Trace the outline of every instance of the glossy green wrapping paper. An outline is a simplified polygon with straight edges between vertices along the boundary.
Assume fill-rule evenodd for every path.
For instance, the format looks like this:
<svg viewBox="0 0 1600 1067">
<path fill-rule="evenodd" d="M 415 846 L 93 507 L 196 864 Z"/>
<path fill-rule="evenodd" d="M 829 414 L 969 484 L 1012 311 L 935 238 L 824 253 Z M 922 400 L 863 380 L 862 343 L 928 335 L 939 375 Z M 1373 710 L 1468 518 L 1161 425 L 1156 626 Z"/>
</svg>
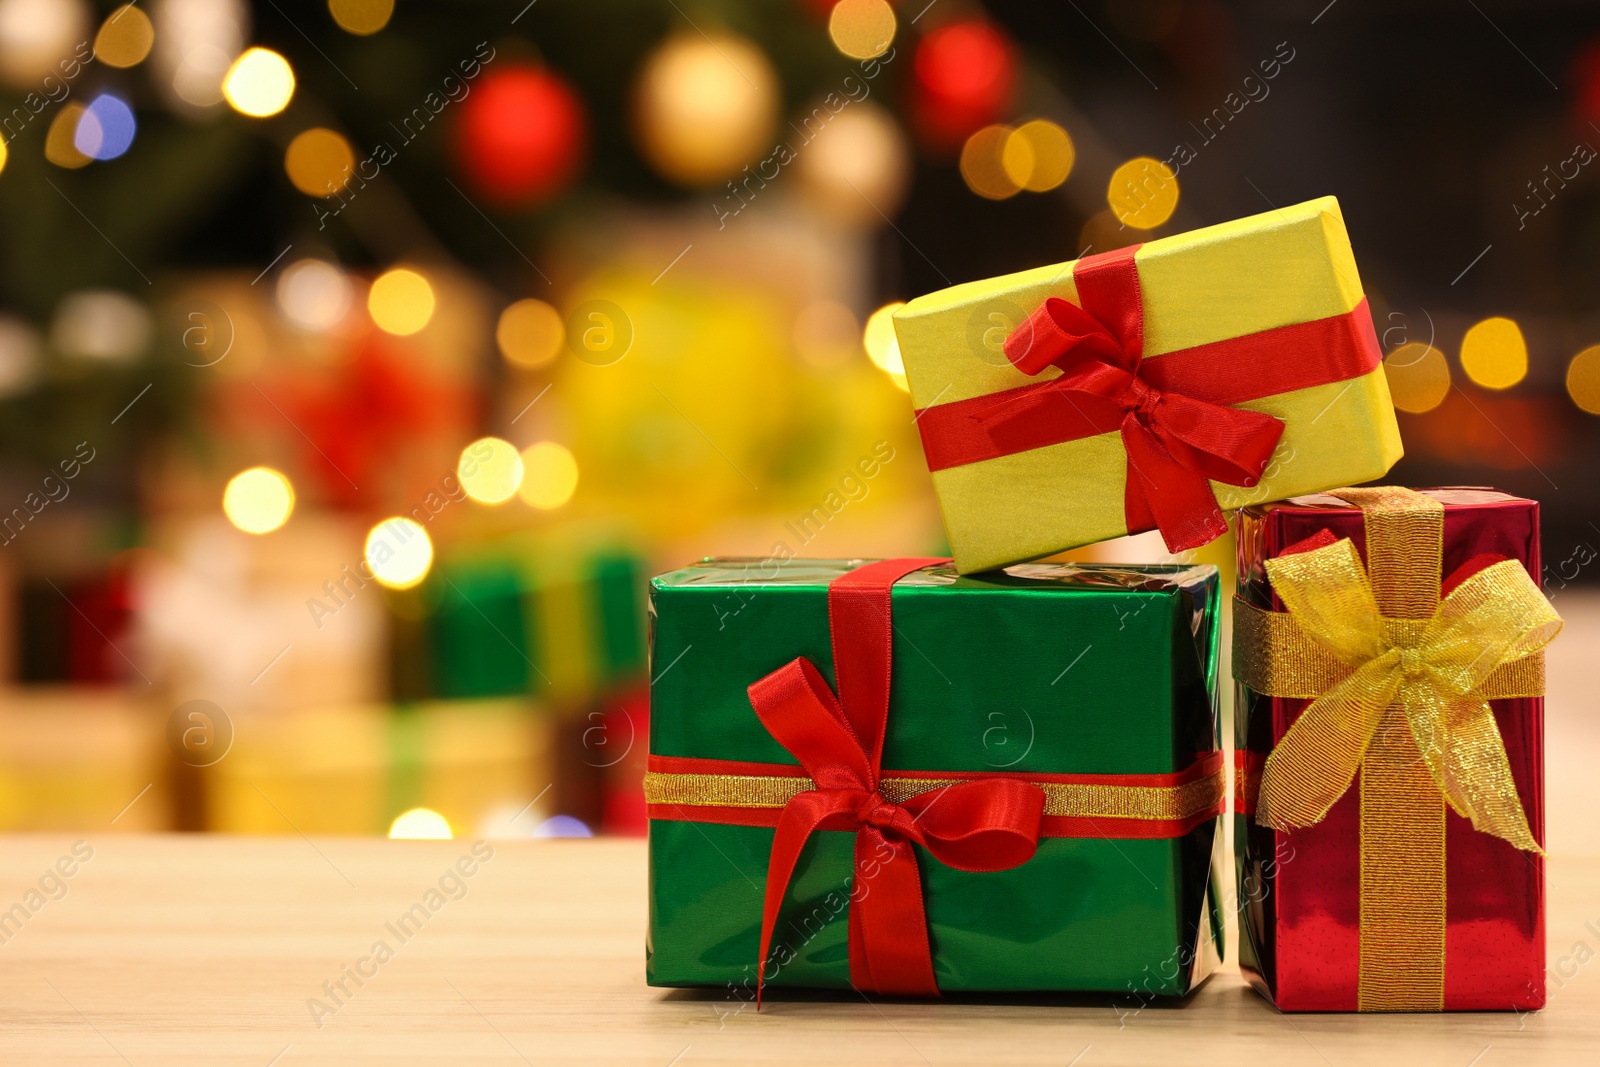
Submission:
<svg viewBox="0 0 1600 1067">
<path fill-rule="evenodd" d="M 893 666 L 883 768 L 929 772 L 986 771 L 1050 774 L 1172 774 L 1216 749 L 1217 573 L 1212 567 L 1031 564 L 963 577 L 948 566 L 927 568 L 903 578 L 893 589 Z M 1164 839 L 1043 838 L 1033 858 L 1018 868 L 990 873 L 959 873 L 918 850 L 935 974 L 941 990 L 1133 991 L 1143 996 L 1185 994 L 1215 966 L 1222 936 L 1214 895 L 1218 820 L 1207 819 L 1183 836 Z M 810 659 L 833 685 L 827 599 L 828 582 L 863 561 L 710 560 L 656 577 L 651 584 L 651 756 L 797 764 L 756 719 L 745 688 L 798 656 Z M 753 992 L 771 828 L 686 820 L 682 807 L 650 822 L 648 982 L 658 986 L 715 986 Z M 766 976 L 767 987 L 850 988 L 847 925 L 854 834 L 819 830 L 798 863 L 773 939 L 793 961 Z"/>
</svg>

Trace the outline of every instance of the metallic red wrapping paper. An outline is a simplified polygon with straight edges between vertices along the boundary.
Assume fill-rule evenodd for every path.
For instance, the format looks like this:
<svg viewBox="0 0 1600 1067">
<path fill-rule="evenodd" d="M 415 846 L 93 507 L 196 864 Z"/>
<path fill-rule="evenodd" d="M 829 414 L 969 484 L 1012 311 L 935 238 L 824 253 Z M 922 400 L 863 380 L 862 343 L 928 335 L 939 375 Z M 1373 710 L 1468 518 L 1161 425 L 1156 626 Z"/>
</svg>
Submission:
<svg viewBox="0 0 1600 1067">
<path fill-rule="evenodd" d="M 1236 818 L 1236 851 L 1241 890 L 1241 966 L 1252 984 L 1281 1010 L 1349 1012 L 1357 1010 L 1360 900 L 1359 779 L 1319 824 L 1287 834 L 1257 825 L 1247 806 Z M 1448 811 L 1446 831 L 1446 903 L 1445 1010 L 1529 1010 L 1543 1007 L 1545 992 L 1544 860 L 1492 835 L 1475 831 L 1469 821 Z M 1364 554 L 1364 525 L 1361 510 L 1333 496 L 1317 495 L 1244 509 L 1238 516 L 1239 595 L 1254 605 L 1283 610 L 1267 580 L 1263 561 L 1324 529 L 1351 540 Z M 1487 488 L 1421 489 L 1445 505 L 1443 575 L 1476 556 L 1491 553 L 1520 561 L 1537 582 L 1540 573 L 1538 503 Z M 1543 697 L 1491 701 L 1528 822 L 1536 839 L 1543 843 Z M 1264 696 L 1236 685 L 1236 741 L 1249 782 L 1308 701 Z"/>
</svg>

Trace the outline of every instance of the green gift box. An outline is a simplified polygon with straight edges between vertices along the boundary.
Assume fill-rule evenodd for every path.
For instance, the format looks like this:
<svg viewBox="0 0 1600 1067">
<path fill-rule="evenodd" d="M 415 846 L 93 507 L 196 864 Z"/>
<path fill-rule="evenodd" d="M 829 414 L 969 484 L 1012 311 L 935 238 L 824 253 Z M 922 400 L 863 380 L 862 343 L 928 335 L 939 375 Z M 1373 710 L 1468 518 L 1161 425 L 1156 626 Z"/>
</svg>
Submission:
<svg viewBox="0 0 1600 1067">
<path fill-rule="evenodd" d="M 650 590 L 652 694 L 648 775 L 650 911 L 646 978 L 655 986 L 726 986 L 744 998 L 764 985 L 910 993 L 1024 990 L 1183 995 L 1220 960 L 1221 926 L 1215 892 L 1225 778 L 1217 731 L 1218 575 L 1211 566 L 1039 563 L 961 577 L 946 560 L 842 561 L 713 559 L 655 577 Z"/>
</svg>

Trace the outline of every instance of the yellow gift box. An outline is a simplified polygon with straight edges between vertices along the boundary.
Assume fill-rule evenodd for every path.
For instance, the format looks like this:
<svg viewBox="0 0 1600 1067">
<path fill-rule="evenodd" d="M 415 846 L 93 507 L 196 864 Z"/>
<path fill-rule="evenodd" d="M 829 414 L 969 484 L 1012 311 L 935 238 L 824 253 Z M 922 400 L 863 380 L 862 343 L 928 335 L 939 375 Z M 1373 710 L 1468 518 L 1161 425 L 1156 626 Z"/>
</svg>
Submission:
<svg viewBox="0 0 1600 1067">
<path fill-rule="evenodd" d="M 527 806 L 551 784 L 554 772 L 555 720 L 536 704 L 511 699 L 425 702 L 400 708 L 377 705 L 357 705 L 263 713 L 235 722 L 235 742 L 225 757 L 206 769 L 208 828 L 218 832 L 252 834 L 366 834 L 386 832 L 395 816 L 419 806 L 441 813 L 456 833 L 526 837 L 543 815 Z"/>
<path fill-rule="evenodd" d="M 1157 513 L 1170 506 L 1150 476 L 1149 451 L 1136 451 L 1127 434 L 1150 424 L 1149 412 L 1162 410 L 1187 438 L 1208 433 L 1209 423 L 1243 419 L 1265 444 L 1231 483 L 1206 476 L 1219 463 L 1207 456 L 1187 475 L 1194 491 L 1212 494 L 1207 539 L 1220 532 L 1221 514 L 1246 505 L 1381 478 L 1403 453 L 1377 342 L 1338 203 L 1326 198 L 1146 243 L 1128 250 L 955 286 L 911 301 L 893 316 L 911 393 L 957 568 L 964 573 L 1002 566 L 1157 526 L 1129 497 L 1151 500 Z M 1068 356 L 1024 374 L 1029 355 L 1013 362 L 1020 327 L 1037 346 L 1052 318 L 1107 336 L 1066 339 Z M 1103 350 L 1128 361 L 1126 372 L 1088 358 Z M 1112 323 L 1103 328 L 1081 309 L 1080 289 L 1090 285 L 1090 312 Z M 1192 451 L 1182 440 L 1168 447 L 1169 459 Z M 1017 410 L 1038 407 L 1021 426 Z"/>
</svg>

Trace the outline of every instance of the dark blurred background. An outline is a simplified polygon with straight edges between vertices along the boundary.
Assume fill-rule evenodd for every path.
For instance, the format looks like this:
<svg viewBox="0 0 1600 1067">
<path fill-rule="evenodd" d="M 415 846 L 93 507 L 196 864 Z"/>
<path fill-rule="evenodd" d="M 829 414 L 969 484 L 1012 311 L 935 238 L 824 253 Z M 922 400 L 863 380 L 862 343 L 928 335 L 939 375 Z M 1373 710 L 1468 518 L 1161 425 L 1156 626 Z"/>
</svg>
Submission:
<svg viewBox="0 0 1600 1067">
<path fill-rule="evenodd" d="M 1600 11 L 1580 3 L 963 2 L 959 0 L 546 0 L 499 3 L 0 0 L 0 826 L 297 832 L 637 833 L 646 711 L 643 582 L 652 571 L 706 554 L 874 555 L 940 550 L 943 534 L 910 419 L 888 310 L 943 285 L 1076 257 L 1331 194 L 1339 197 L 1383 345 L 1408 455 L 1390 477 L 1408 485 L 1490 484 L 1543 501 L 1548 591 L 1593 581 L 1600 374 Z M 796 528 L 881 441 L 896 456 L 819 530 Z M 1107 193 L 1128 174 L 1157 176 L 1157 202 L 1131 210 Z M 1149 536 L 1095 549 L 1100 558 L 1159 556 Z"/>
</svg>

